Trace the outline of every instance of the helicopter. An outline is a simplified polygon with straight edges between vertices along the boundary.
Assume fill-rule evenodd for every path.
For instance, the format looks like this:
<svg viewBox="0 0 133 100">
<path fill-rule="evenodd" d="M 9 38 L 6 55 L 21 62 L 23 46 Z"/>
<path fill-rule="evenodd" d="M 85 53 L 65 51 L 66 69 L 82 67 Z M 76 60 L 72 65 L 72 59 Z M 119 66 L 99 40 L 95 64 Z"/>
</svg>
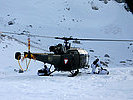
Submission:
<svg viewBox="0 0 133 100">
<path fill-rule="evenodd" d="M 49 74 L 45 75 L 48 76 L 49 76 L 56 71 L 66 71 L 70 72 L 72 77 L 78 75 L 79 71 L 79 69 L 89 67 L 88 63 L 89 61 L 89 53 L 85 50 L 81 48 L 79 48 L 71 47 L 71 43 L 68 42 L 70 41 L 74 41 L 78 43 L 79 45 L 80 41 L 105 41 L 103 42 L 109 41 L 120 42 L 118 41 L 129 42 L 133 42 L 133 40 L 123 40 L 107 39 L 103 39 L 85 38 L 73 38 L 72 36 L 68 37 L 57 37 L 43 36 L 30 34 L 20 33 L 5 32 L 1 32 L 1 33 L 12 34 L 19 35 L 23 35 L 28 36 L 28 51 L 23 54 L 19 53 L 21 52 L 16 52 L 15 55 L 15 59 L 19 61 L 18 62 L 20 67 L 19 73 L 24 73 L 22 72 L 27 71 L 31 60 L 32 59 L 45 63 L 44 64 L 45 67 L 47 63 L 51 65 L 49 69 L 50 70 L 52 66 L 54 66 L 54 70 L 52 72 L 51 70 Z M 52 39 L 62 40 L 64 41 L 64 45 L 59 43 L 55 46 L 50 46 L 48 51 L 53 53 L 32 53 L 30 50 L 30 37 L 48 38 L 54 38 Z M 26 59 L 26 67 L 25 71 L 22 67 L 20 63 L 20 59 L 22 61 L 27 58 L 29 58 L 29 60 L 28 64 Z M 43 71 L 41 68 L 39 71 L 38 69 L 38 75 L 41 76 L 45 76 Z M 21 56 L 24 55 L 23 57 Z"/>
<path fill-rule="evenodd" d="M 84 49 L 71 47 L 71 43 L 67 42 L 71 40 L 77 40 L 71 37 L 70 38 L 64 37 L 63 38 L 59 37 L 55 37 L 55 39 L 59 39 L 64 40 L 64 45 L 60 44 L 58 44 L 55 46 L 50 46 L 49 49 L 50 52 L 54 52 L 52 53 L 32 53 L 31 54 L 30 49 L 29 50 L 28 52 L 24 52 L 24 57 L 23 59 L 27 58 L 32 59 L 34 59 L 44 63 L 44 66 L 47 62 L 47 64 L 51 64 L 51 66 L 54 65 L 54 71 L 50 72 L 50 74 L 49 75 L 56 71 L 69 71 L 71 74 L 71 76 L 75 76 L 79 73 L 79 69 L 82 68 L 88 67 L 88 63 L 89 57 L 88 52 L 85 50 Z M 20 60 L 21 58 L 21 54 L 20 52 L 16 52 L 15 54 L 15 58 L 16 60 Z M 38 70 L 38 74 L 39 76 L 43 75 L 39 73 L 43 73 L 42 70 Z M 28 42 L 28 45 L 30 46 L 30 42 Z M 29 39 L 28 41 L 30 41 Z M 31 48 L 29 47 L 27 48 Z"/>
</svg>

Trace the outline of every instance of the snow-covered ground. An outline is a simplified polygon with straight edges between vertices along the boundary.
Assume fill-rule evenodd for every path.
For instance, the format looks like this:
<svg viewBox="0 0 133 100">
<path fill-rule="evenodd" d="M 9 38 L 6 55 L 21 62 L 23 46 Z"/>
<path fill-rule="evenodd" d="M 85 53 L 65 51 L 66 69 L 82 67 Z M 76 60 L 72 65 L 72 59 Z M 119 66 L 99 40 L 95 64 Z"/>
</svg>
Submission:
<svg viewBox="0 0 133 100">
<path fill-rule="evenodd" d="M 88 70 L 81 69 L 81 74 L 75 77 L 67 77 L 69 73 L 67 72 L 57 72 L 52 75 L 54 76 L 46 77 L 41 77 L 37 76 L 37 70 L 41 68 L 44 64 L 37 61 L 32 60 L 28 71 L 24 73 L 18 73 L 14 72 L 14 69 L 19 69 L 18 64 L 14 57 L 15 52 L 18 51 L 22 52 L 27 51 L 27 47 L 23 44 L 12 39 L 6 36 L 7 37 L 0 37 L 0 100 L 12 100 L 16 99 L 23 100 L 46 100 L 71 100 L 69 99 L 77 100 L 106 100 L 104 99 L 113 100 L 133 100 L 133 86 L 132 88 L 133 80 L 133 43 L 127 42 L 128 43 L 122 42 L 80 42 L 83 44 L 77 45 L 72 43 L 72 46 L 80 47 L 86 49 L 90 55 L 90 59 L 89 63 L 90 65 L 95 58 L 95 56 L 99 57 L 101 61 L 105 62 L 109 62 L 108 67 L 109 72 L 110 70 L 110 75 L 94 75 L 86 74 Z M 68 36 L 66 37 L 72 36 L 78 38 L 98 38 L 121 39 L 133 39 L 133 28 L 132 30 L 133 22 L 133 15 L 129 12 L 124 9 L 123 4 L 119 4 L 112 0 L 105 4 L 101 1 L 97 0 L 22 0 L 0 0 L 0 31 L 6 31 L 22 33 L 24 31 L 28 31 L 32 34 L 51 36 Z M 47 50 L 50 45 L 54 45 L 64 41 L 49 39 L 35 38 L 31 37 L 31 45 Z M 12 37 L 24 42 L 27 42 L 27 37 L 23 36 L 9 35 Z M 32 47 L 31 49 L 32 52 L 45 52 Z M 100 10 L 93 10 L 91 6 L 96 6 Z M 12 25 L 8 25 L 9 20 L 15 23 Z M 106 53 L 111 57 L 103 57 Z M 90 50 L 94 50 L 94 52 L 90 52 Z M 119 63 L 122 61 L 124 63 Z"/>
</svg>

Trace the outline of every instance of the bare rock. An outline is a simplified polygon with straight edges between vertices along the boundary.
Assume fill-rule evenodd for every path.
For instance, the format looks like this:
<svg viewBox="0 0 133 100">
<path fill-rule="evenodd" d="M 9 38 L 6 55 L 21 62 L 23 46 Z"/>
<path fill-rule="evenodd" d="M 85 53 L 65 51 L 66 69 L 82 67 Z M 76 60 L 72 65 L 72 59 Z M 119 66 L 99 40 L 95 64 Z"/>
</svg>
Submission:
<svg viewBox="0 0 133 100">
<path fill-rule="evenodd" d="M 110 58 L 111 57 L 107 54 L 105 54 L 104 57 L 106 57 Z"/>
<path fill-rule="evenodd" d="M 126 61 L 120 61 L 120 63 L 126 63 Z"/>
<path fill-rule="evenodd" d="M 108 2 L 108 0 L 104 0 L 104 3 L 107 4 Z"/>
<path fill-rule="evenodd" d="M 100 9 L 96 6 L 92 6 L 92 9 L 94 10 L 98 10 Z"/>
<path fill-rule="evenodd" d="M 89 50 L 90 52 L 94 52 L 94 50 Z"/>
<path fill-rule="evenodd" d="M 8 25 L 12 25 L 16 23 L 14 21 L 10 21 L 9 20 Z"/>
</svg>

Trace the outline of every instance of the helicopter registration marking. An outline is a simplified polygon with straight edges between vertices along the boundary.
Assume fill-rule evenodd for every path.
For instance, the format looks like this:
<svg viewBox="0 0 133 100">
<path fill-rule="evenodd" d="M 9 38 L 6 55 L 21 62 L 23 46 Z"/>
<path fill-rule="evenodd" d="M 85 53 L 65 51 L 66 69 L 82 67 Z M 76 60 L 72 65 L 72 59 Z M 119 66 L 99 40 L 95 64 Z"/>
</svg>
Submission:
<svg viewBox="0 0 133 100">
<path fill-rule="evenodd" d="M 64 64 L 67 64 L 68 63 L 68 59 L 66 57 L 64 60 Z"/>
</svg>

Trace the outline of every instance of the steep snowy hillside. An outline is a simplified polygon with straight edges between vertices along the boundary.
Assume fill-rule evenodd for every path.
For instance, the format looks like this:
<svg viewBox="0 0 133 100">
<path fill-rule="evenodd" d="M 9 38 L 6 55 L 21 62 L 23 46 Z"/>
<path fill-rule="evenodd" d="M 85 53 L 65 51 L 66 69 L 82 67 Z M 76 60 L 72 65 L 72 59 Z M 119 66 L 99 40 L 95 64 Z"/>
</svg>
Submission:
<svg viewBox="0 0 133 100">
<path fill-rule="evenodd" d="M 96 0 L 84 0 L 80 1 L 80 0 L 76 1 L 62 0 L 52 0 L 50 1 L 46 0 L 44 1 L 40 0 L 36 0 L 24 1 L 26 2 L 19 0 L 13 0 L 15 1 L 7 0 L 8 1 L 1 0 L 0 3 L 2 4 L 1 8 L 0 6 L 1 12 L 0 20 L 1 24 L 0 30 L 3 31 L 18 32 L 20 33 L 24 31 L 28 31 L 32 34 L 46 35 L 51 36 L 65 36 L 70 37 L 68 36 L 87 38 L 104 38 L 127 39 L 131 39 L 133 38 L 132 31 L 132 24 L 133 18 L 131 13 L 127 13 L 122 4 L 119 4 L 113 1 L 109 1 L 106 5 L 102 1 Z M 128 43 L 108 43 L 86 42 L 88 43 L 83 43 L 83 45 L 79 45 L 77 46 L 90 50 L 88 49 L 93 49 L 95 50 L 94 55 L 103 56 L 107 53 L 118 63 L 122 60 L 131 59 L 133 55 L 132 50 L 132 46 Z M 51 43 L 47 44 L 42 44 L 41 48 L 46 48 L 46 49 L 56 41 L 51 39 Z M 22 41 L 26 42 L 26 37 L 17 37 L 17 38 L 22 40 Z M 42 43 L 47 43 L 48 39 L 41 39 Z M 8 25 L 8 24 L 11 20 L 14 24 L 12 25 Z M 93 10 L 92 7 L 96 7 L 99 9 L 97 10 Z M 32 39 L 36 42 L 40 39 Z"/>
<path fill-rule="evenodd" d="M 83 42 L 82 40 L 80 45 L 72 44 L 72 46 L 84 48 L 90 53 L 90 58 L 89 65 L 97 56 L 101 61 L 109 63 L 108 68 L 110 72 L 110 76 L 94 75 L 90 75 L 86 74 L 88 70 L 81 70 L 81 75 L 71 78 L 67 77 L 68 73 L 60 73 L 56 72 L 53 77 L 38 77 L 36 74 L 37 70 L 43 66 L 43 63 L 38 62 L 32 60 L 30 66 L 29 70 L 25 73 L 21 74 L 14 72 L 14 69 L 19 69 L 18 64 L 14 57 L 15 52 L 18 51 L 22 52 L 27 51 L 27 47 L 23 44 L 27 41 L 27 37 L 23 36 L 19 36 L 6 34 L 7 36 L 0 36 L 0 99 L 5 100 L 13 99 L 27 100 L 36 99 L 40 100 L 44 99 L 51 100 L 55 99 L 58 100 L 71 100 L 69 99 L 84 100 L 92 99 L 95 100 L 102 100 L 106 99 L 111 100 L 133 100 L 133 90 L 132 86 L 133 82 L 133 72 L 132 68 L 133 64 L 133 43 L 127 42 Z M 123 4 L 116 3 L 115 1 L 111 0 L 106 4 L 102 1 L 96 0 L 0 0 L 0 31 L 14 32 L 21 33 L 27 30 L 31 34 L 51 36 L 58 36 L 62 37 L 65 36 L 67 37 L 72 36 L 78 38 L 95 38 L 118 39 L 133 39 L 133 15 L 129 12 L 124 9 Z M 46 52 L 50 46 L 59 43 L 63 43 L 63 41 L 51 39 L 33 38 L 32 36 L 31 41 L 31 45 L 43 49 L 31 48 L 31 52 Z M 109 57 L 104 56 L 109 54 Z"/>
</svg>

